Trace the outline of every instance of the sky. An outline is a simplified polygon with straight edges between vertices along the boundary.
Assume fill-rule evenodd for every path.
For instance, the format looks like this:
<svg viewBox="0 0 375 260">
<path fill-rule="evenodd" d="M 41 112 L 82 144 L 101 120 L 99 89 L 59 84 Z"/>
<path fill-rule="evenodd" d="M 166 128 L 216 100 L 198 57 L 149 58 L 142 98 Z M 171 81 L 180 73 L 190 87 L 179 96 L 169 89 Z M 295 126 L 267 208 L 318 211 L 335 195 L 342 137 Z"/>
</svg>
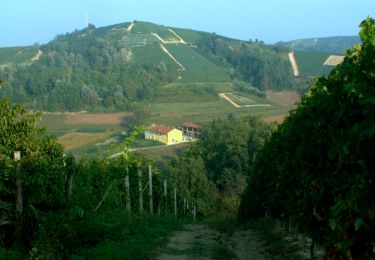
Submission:
<svg viewBox="0 0 375 260">
<path fill-rule="evenodd" d="M 88 21 L 98 27 L 136 20 L 151 22 L 167 26 L 185 28 L 210 32 L 242 40 L 257 39 L 262 40 L 267 43 L 272 43 L 296 39 L 335 36 L 357 35 L 359 31 L 358 24 L 369 15 L 375 18 L 375 0 L 131 0 L 19 0 L 3 0 L 0 5 L 0 47 L 30 45 L 36 43 L 43 44 L 49 42 L 57 35 L 84 28 Z"/>
</svg>

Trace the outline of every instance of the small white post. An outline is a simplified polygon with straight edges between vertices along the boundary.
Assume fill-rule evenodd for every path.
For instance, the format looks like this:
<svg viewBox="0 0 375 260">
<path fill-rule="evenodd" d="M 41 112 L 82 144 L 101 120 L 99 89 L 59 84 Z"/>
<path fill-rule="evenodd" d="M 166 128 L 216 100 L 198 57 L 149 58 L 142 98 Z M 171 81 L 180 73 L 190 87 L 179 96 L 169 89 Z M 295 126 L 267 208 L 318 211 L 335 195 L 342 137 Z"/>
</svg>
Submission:
<svg viewBox="0 0 375 260">
<path fill-rule="evenodd" d="M 17 218 L 19 218 L 23 211 L 23 200 L 22 187 L 22 183 L 20 171 L 20 165 L 21 155 L 21 151 L 15 151 L 14 154 L 14 161 L 17 163 L 16 170 L 16 212 Z"/>
</svg>

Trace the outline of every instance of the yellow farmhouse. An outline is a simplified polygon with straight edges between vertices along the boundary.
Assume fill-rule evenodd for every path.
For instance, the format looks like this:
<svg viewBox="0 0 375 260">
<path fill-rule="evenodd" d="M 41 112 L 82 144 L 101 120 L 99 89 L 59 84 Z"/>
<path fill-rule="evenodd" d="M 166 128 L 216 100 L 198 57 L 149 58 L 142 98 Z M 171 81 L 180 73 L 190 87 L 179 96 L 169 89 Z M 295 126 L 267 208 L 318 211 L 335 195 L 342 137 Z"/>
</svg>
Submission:
<svg viewBox="0 0 375 260">
<path fill-rule="evenodd" d="M 151 125 L 145 132 L 145 139 L 157 140 L 166 144 L 181 142 L 183 141 L 182 132 L 182 131 L 172 127 L 160 125 Z"/>
</svg>

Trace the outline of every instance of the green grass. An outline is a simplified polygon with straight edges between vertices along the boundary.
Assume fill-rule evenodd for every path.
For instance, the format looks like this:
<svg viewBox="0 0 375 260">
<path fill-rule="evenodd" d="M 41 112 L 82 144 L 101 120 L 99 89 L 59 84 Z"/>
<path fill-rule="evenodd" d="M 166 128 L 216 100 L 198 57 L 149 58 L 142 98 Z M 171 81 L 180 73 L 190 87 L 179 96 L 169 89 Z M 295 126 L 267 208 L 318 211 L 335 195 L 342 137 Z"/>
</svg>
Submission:
<svg viewBox="0 0 375 260">
<path fill-rule="evenodd" d="M 244 105 L 254 105 L 259 103 L 253 99 L 236 94 L 232 93 L 231 94 L 227 94 L 227 95 L 230 99 L 236 103 L 241 106 Z"/>
<path fill-rule="evenodd" d="M 157 98 L 153 101 L 156 103 L 181 102 L 201 102 L 214 101 L 218 99 L 218 93 L 223 92 L 231 92 L 233 89 L 231 83 L 173 83 L 163 87 Z"/>
<path fill-rule="evenodd" d="M 169 234 L 175 230 L 181 228 L 182 223 L 173 217 L 165 216 L 159 217 L 155 216 L 153 217 L 145 215 L 141 216 L 130 215 L 125 212 L 121 211 L 114 214 L 105 214 L 102 218 L 94 217 L 90 224 L 90 229 L 98 229 L 96 233 L 104 235 L 105 239 L 93 246 L 82 248 L 73 255 L 71 259 L 149 259 L 155 257 L 156 249 L 165 246 Z"/>
<path fill-rule="evenodd" d="M 181 82 L 187 83 L 202 82 L 230 82 L 228 71 L 224 68 L 219 67 L 204 57 L 192 48 L 186 45 L 180 44 L 176 45 L 172 44 L 173 45 L 164 45 L 168 50 L 187 70 L 182 71 L 182 78 Z"/>
<path fill-rule="evenodd" d="M 157 146 L 161 146 L 165 145 L 165 144 L 156 140 L 142 139 L 141 139 L 134 141 L 131 145 L 131 149 L 139 148 L 152 147 Z"/>
<path fill-rule="evenodd" d="M 22 63 L 29 62 L 31 58 L 35 56 L 37 54 L 39 47 L 37 46 L 25 46 L 21 47 L 10 47 L 0 48 L 0 64 L 4 64 L 11 63 L 17 64 Z"/>
<path fill-rule="evenodd" d="M 264 243 L 267 253 L 273 257 L 271 258 L 279 259 L 283 259 L 287 260 L 292 259 L 301 260 L 306 258 L 300 255 L 298 246 L 292 243 L 286 239 L 287 234 L 284 230 L 276 229 L 275 225 L 263 220 L 251 220 L 241 227 L 241 228 L 245 229 L 249 229 L 255 232 Z"/>
<path fill-rule="evenodd" d="M 203 124 L 210 122 L 212 119 L 226 117 L 230 114 L 234 115 L 236 117 L 242 117 L 251 115 L 264 117 L 265 116 L 269 116 L 284 115 L 288 113 L 288 108 L 284 108 L 278 105 L 270 103 L 268 100 L 253 96 L 253 99 L 262 104 L 271 104 L 270 107 L 237 108 L 235 108 L 225 100 L 220 100 L 218 97 L 209 101 L 195 102 L 183 102 L 185 101 L 176 102 L 154 103 L 145 108 L 149 112 L 150 116 L 145 122 L 149 124 L 154 123 L 160 123 L 172 125 L 178 125 L 187 122 L 193 122 Z"/>
<path fill-rule="evenodd" d="M 294 54 L 301 76 L 315 77 L 316 76 L 326 75 L 333 67 L 334 66 L 325 66 L 323 65 L 325 61 L 330 55 L 329 53 L 321 52 L 302 52 L 296 51 Z"/>
</svg>

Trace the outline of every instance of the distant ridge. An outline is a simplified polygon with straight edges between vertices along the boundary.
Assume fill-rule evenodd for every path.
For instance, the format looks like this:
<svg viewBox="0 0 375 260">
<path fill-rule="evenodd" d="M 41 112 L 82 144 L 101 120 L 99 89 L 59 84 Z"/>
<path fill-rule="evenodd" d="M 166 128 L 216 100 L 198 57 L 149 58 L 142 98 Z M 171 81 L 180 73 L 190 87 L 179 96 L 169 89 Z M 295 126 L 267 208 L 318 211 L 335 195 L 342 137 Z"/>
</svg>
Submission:
<svg viewBox="0 0 375 260">
<path fill-rule="evenodd" d="M 361 42 L 359 36 L 336 36 L 332 37 L 315 38 L 299 39 L 286 42 L 280 42 L 275 45 L 281 45 L 289 47 L 292 51 L 309 51 L 324 52 L 341 55 L 345 53 L 345 50 L 350 48 L 355 45 Z"/>
</svg>

